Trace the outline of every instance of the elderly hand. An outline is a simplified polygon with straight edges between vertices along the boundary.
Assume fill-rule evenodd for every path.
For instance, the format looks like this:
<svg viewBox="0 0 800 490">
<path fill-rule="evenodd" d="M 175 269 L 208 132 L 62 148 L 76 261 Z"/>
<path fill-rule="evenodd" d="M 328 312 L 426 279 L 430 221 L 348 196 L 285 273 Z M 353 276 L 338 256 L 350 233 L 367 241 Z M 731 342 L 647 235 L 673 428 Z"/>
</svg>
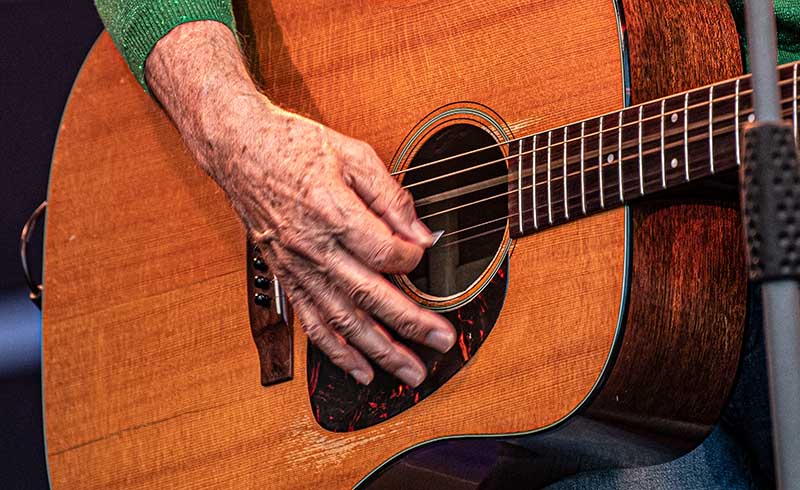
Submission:
<svg viewBox="0 0 800 490">
<path fill-rule="evenodd" d="M 411 195 L 389 176 L 384 165 L 369 145 L 338 133 L 322 125 L 276 107 L 253 86 L 240 59 L 235 41 L 227 28 L 209 21 L 180 25 L 158 43 L 146 64 L 148 83 L 175 122 L 197 161 L 223 188 L 283 286 L 310 341 L 361 384 L 368 384 L 375 374 L 367 358 L 413 387 L 425 380 L 425 366 L 413 352 L 394 340 L 389 331 L 442 352 L 449 350 L 455 342 L 455 329 L 442 317 L 422 308 L 395 288 L 381 273 L 410 273 L 433 240 L 430 231 L 417 219 Z"/>
</svg>

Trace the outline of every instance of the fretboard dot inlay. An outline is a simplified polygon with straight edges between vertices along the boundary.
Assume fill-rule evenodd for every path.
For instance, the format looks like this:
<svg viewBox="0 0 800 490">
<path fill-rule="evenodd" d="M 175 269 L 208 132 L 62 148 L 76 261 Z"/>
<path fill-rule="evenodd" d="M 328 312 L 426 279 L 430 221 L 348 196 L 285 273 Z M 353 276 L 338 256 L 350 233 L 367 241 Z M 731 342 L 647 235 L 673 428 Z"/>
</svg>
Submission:
<svg viewBox="0 0 800 490">
<path fill-rule="evenodd" d="M 753 123 L 755 120 L 755 114 L 750 113 L 752 114 L 748 115 L 747 119 L 749 123 Z"/>
<path fill-rule="evenodd" d="M 509 184 L 509 212 L 523 217 L 525 227 L 515 225 L 509 230 L 519 236 L 626 203 L 634 199 L 734 168 L 742 162 L 740 139 L 746 122 L 754 122 L 751 79 L 748 75 L 739 78 L 663 98 L 525 137 L 524 142 L 509 155 L 511 172 L 519 172 Z M 800 63 L 779 67 L 782 115 L 793 123 L 795 134 L 800 136 Z M 547 145 L 540 139 L 547 135 Z"/>
</svg>

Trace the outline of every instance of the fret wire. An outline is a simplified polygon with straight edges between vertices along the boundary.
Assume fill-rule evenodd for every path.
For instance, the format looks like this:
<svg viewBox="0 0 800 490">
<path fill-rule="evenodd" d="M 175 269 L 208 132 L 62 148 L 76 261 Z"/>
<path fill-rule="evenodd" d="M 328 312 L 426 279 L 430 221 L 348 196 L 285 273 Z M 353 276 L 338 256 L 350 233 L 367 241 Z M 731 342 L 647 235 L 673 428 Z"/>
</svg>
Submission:
<svg viewBox="0 0 800 490">
<path fill-rule="evenodd" d="M 599 188 L 597 191 L 589 193 L 587 199 L 587 213 L 591 213 L 595 212 L 600 211 L 599 204 Z M 658 177 L 658 170 L 654 173 L 647 173 L 648 182 L 651 177 Z M 632 178 L 626 182 L 631 183 L 639 179 L 636 175 Z M 544 208 L 545 204 L 543 203 L 538 206 L 544 213 Z M 638 182 L 634 185 L 638 186 Z"/>
<path fill-rule="evenodd" d="M 467 171 L 482 168 L 496 162 L 496 161 L 490 161 L 472 167 L 447 174 L 447 176 L 450 176 Z M 444 177 L 442 175 L 431 179 L 416 182 L 404 187 L 408 189 L 426 184 L 433 180 L 437 180 Z M 410 169 L 393 172 L 391 175 L 396 175 L 405 173 L 409 170 L 414 170 L 428 166 L 428 165 L 437 163 L 438 161 L 432 161 L 419 166 L 411 167 Z M 463 154 L 471 154 L 479 151 L 483 151 L 489 148 L 504 145 L 513 141 L 500 143 L 484 148 L 473 150 Z M 704 107 L 708 104 L 704 102 L 695 104 L 685 109 L 692 109 Z M 734 95 L 730 95 L 717 98 L 715 102 L 719 102 L 724 100 L 733 99 Z M 782 86 L 792 82 L 787 75 L 786 79 L 778 83 Z M 740 95 L 750 94 L 753 91 L 748 89 L 740 92 Z M 668 100 L 676 99 L 682 94 L 677 94 L 667 97 Z M 678 114 L 681 110 L 666 112 L 665 115 Z M 721 82 L 717 85 L 741 80 L 737 79 L 726 82 Z M 508 157 L 502 157 L 499 161 L 506 161 Z M 630 126 L 636 123 L 623 124 L 625 127 Z M 447 157 L 439 161 L 444 161 L 451 159 L 451 157 Z M 791 99 L 787 97 L 784 101 L 790 101 Z M 743 77 L 744 80 L 749 80 L 749 77 Z M 660 101 L 659 99 L 650 103 L 654 103 Z M 684 97 L 690 94 L 685 92 Z M 652 120 L 649 116 L 646 120 Z M 571 124 L 578 124 L 579 121 Z M 591 137 L 594 134 L 586 135 Z"/>
<path fill-rule="evenodd" d="M 650 171 L 645 174 L 645 178 L 647 182 L 650 182 L 657 178 L 659 171 L 655 169 L 655 165 L 649 167 L 654 171 Z M 734 126 L 727 126 L 722 128 L 718 127 L 714 130 L 717 136 L 734 132 Z M 587 206 L 591 207 L 592 199 L 596 203 L 600 201 L 598 196 L 590 190 L 588 193 L 587 202 Z M 630 179 L 626 179 L 626 188 L 630 189 L 634 185 L 638 186 L 638 176 Z M 705 141 L 707 135 L 700 135 L 690 138 L 689 143 L 695 143 Z M 645 156 L 656 157 L 657 149 L 645 150 Z M 670 147 L 679 148 L 681 143 Z M 596 197 L 592 198 L 593 193 Z M 788 110 L 784 112 L 788 114 Z M 708 175 L 707 173 L 702 176 Z"/>
<path fill-rule="evenodd" d="M 661 174 L 662 188 L 666 190 L 665 163 L 665 105 L 666 99 L 662 99 L 660 111 L 661 111 L 660 120 L 660 145 L 661 167 Z"/>
<path fill-rule="evenodd" d="M 798 102 L 797 97 L 798 93 L 798 65 L 796 62 L 793 67 L 793 122 L 794 128 L 795 142 L 797 145 L 798 137 Z"/>
<path fill-rule="evenodd" d="M 735 90 L 734 100 L 734 105 L 739 105 L 734 112 L 733 124 L 729 126 L 719 134 L 723 134 L 730 131 L 735 133 L 740 131 L 740 118 L 742 113 L 741 102 L 740 96 L 742 91 L 739 83 L 735 83 L 735 85 L 739 85 L 738 90 Z M 688 123 L 688 114 L 687 107 L 689 107 L 688 103 L 685 95 L 684 104 L 684 113 L 685 117 L 684 126 L 684 144 L 685 150 L 688 146 L 689 141 L 694 142 L 698 142 L 705 138 L 698 139 L 693 137 L 690 141 L 688 138 L 688 133 L 687 129 Z M 712 123 L 705 127 L 709 127 L 713 129 L 716 136 L 717 132 L 715 127 L 718 124 L 714 124 L 724 120 L 729 121 L 730 116 L 726 112 L 726 116 L 721 118 L 716 118 L 720 120 L 718 121 L 712 118 Z M 590 168 L 585 166 L 585 161 L 586 157 L 591 155 L 591 152 L 587 155 L 584 147 L 582 164 L 584 175 L 587 170 L 591 170 Z M 789 102 L 788 97 L 782 101 L 784 104 L 784 115 L 787 115 L 787 109 L 794 106 L 794 101 L 792 98 L 792 105 L 788 107 L 786 103 Z M 585 182 L 582 191 L 582 203 L 587 200 Z M 583 138 L 583 142 L 585 143 L 586 132 L 584 127 L 582 132 Z M 568 154 L 567 157 L 567 163 L 569 163 L 569 149 L 568 144 L 565 148 Z M 697 125 L 693 124 L 688 127 L 695 128 L 699 128 L 703 125 Z M 624 123 L 624 114 L 618 113 L 618 117 L 622 118 Z M 554 203 L 551 196 L 550 202 L 551 207 Z M 603 156 L 598 150 L 598 157 Z M 719 100 L 714 100 L 712 96 L 711 98 L 713 102 L 717 102 Z M 567 141 L 570 141 L 568 133 L 567 131 Z M 524 154 L 525 152 L 523 147 L 520 151 Z M 557 179 L 553 179 L 551 175 L 551 182 L 550 185 L 552 185 L 552 181 Z M 644 141 L 643 137 L 640 143 L 643 145 Z M 550 141 L 548 146 L 552 146 L 552 141 Z M 552 158 L 551 160 L 551 173 L 552 175 Z M 655 153 L 648 150 L 648 154 Z M 604 185 L 603 192 L 607 191 L 606 190 Z M 569 174 L 568 169 L 565 169 L 565 171 Z M 642 116 L 642 120 L 644 120 L 644 116 Z M 666 139 L 665 141 L 665 149 L 666 147 Z M 564 144 L 563 140 L 560 144 Z M 625 187 L 623 183 L 623 191 Z M 618 162 L 617 161 L 618 165 L 622 162 Z M 605 163 L 601 165 L 606 166 Z M 566 129 L 568 132 L 568 128 L 563 128 Z M 641 106 L 639 110 L 642 110 Z M 666 114 L 666 108 L 665 110 L 665 116 Z M 666 127 L 666 121 L 664 126 Z M 539 207 L 538 204 L 537 202 L 537 207 Z M 738 102 L 740 104 L 735 104 Z M 611 165 L 611 162 L 608 163 Z M 792 112 L 792 116 L 794 115 Z M 709 136 L 705 136 L 706 138 Z M 666 135 L 666 128 L 665 132 Z M 584 126 L 584 124 L 581 125 Z M 641 153 L 644 154 L 644 152 Z"/>
<path fill-rule="evenodd" d="M 685 180 L 688 182 L 690 179 L 689 170 L 688 137 L 688 108 L 689 92 L 687 92 L 684 97 L 684 110 L 683 108 L 684 115 L 684 152 Z"/>
<path fill-rule="evenodd" d="M 621 110 L 618 115 L 618 169 L 619 191 L 619 196 L 620 202 L 624 202 L 623 184 L 622 165 L 622 158 L 623 128 L 622 124 L 623 122 L 623 116 L 624 110 Z"/>
<path fill-rule="evenodd" d="M 595 191 L 590 189 L 587 194 L 587 209 L 591 211 L 592 202 L 599 206 L 599 189 Z M 645 171 L 649 168 L 654 171 L 645 172 L 645 179 L 647 182 L 651 182 L 659 178 L 660 171 L 657 166 L 654 165 L 645 167 Z M 633 176 L 635 177 L 625 180 L 625 188 L 631 189 L 633 183 L 637 188 L 638 186 L 638 176 Z M 724 134 L 732 132 L 733 128 L 729 126 L 724 128 L 717 128 L 716 131 L 719 134 Z M 653 148 L 653 149 L 645 151 L 645 156 L 652 157 L 657 157 L 657 149 Z M 704 141 L 706 137 L 704 134 L 690 139 L 690 143 Z M 674 146 L 679 149 L 680 143 Z M 590 168 L 586 170 L 592 170 Z"/>
<path fill-rule="evenodd" d="M 715 129 L 715 135 L 717 136 L 727 134 L 735 131 L 735 125 Z M 690 143 L 695 143 L 705 141 L 708 135 L 697 135 L 689 140 Z M 599 204 L 599 189 L 598 189 L 596 198 L 591 197 L 592 193 L 590 190 L 589 197 L 587 200 L 587 206 L 591 205 L 593 199 Z M 646 175 L 648 182 L 654 179 L 651 178 L 657 178 L 659 171 L 657 170 L 654 172 L 648 172 Z M 645 152 L 648 156 L 655 156 L 658 149 L 653 149 Z M 632 179 L 628 179 L 625 183 L 631 183 L 639 179 L 635 177 Z M 782 114 L 790 115 L 789 110 L 784 110 Z M 694 127 L 691 129 L 699 128 L 700 125 Z M 612 165 L 610 164 L 606 164 L 603 166 Z M 702 176 L 706 176 L 710 174 L 705 174 Z M 541 205 L 542 209 L 545 205 Z M 679 144 L 673 147 L 678 147 Z M 592 168 L 587 169 L 592 171 Z"/>
<path fill-rule="evenodd" d="M 715 129 L 714 136 L 726 134 L 737 130 L 737 121 L 734 113 L 734 118 L 732 121 L 729 113 L 725 113 L 725 115 L 718 117 L 716 122 L 721 122 L 725 121 L 733 123 L 721 129 Z M 782 116 L 784 119 L 792 117 L 792 108 L 791 104 L 792 100 L 787 97 L 787 98 L 781 100 L 782 108 Z M 708 137 L 707 133 L 693 138 L 689 141 L 692 143 L 705 141 Z M 706 125 L 705 124 L 692 124 L 692 130 L 702 128 Z M 421 217 L 421 219 L 446 212 L 451 211 L 452 210 L 445 210 L 426 216 Z M 648 174 L 648 178 L 659 175 L 657 169 L 656 172 L 651 172 Z M 657 149 L 647 151 L 647 154 L 655 156 Z M 460 206 L 458 208 L 474 204 L 478 204 L 478 202 L 475 202 Z M 584 200 L 586 192 L 584 188 L 583 193 Z M 488 199 L 481 199 L 479 202 L 482 202 Z M 501 197 L 499 196 L 492 196 L 492 198 Z M 574 173 L 568 173 L 568 175 L 574 175 Z M 585 131 L 582 132 L 585 138 Z M 674 135 L 679 133 L 670 133 Z M 654 138 L 649 140 L 649 141 L 653 141 Z M 751 109 L 749 113 L 753 113 Z M 704 174 L 701 176 L 705 176 L 708 174 Z M 505 193 L 501 195 L 509 195 Z M 523 151 L 523 153 L 529 153 L 524 151 Z"/>
<path fill-rule="evenodd" d="M 438 160 L 396 171 L 391 173 L 392 176 L 406 173 L 414 170 L 418 170 L 426 167 L 462 156 L 479 152 L 492 148 L 509 144 L 519 140 L 520 138 L 498 143 L 485 147 L 472 150 L 447 157 Z M 724 81 L 716 83 L 715 86 L 720 86 L 726 83 L 737 82 L 741 80 L 750 80 L 751 76 L 747 75 L 733 80 Z M 786 76 L 779 79 L 779 87 L 792 83 L 791 76 Z M 683 93 L 678 93 L 649 102 L 647 104 L 658 102 L 663 99 L 676 99 Z M 716 103 L 733 98 L 733 94 L 716 99 Z M 706 103 L 701 103 L 691 107 L 692 108 L 701 107 L 706 105 Z M 753 90 L 744 90 L 741 95 L 749 94 Z M 787 65 L 776 67 L 780 69 L 788 68 L 790 64 L 785 64 Z M 411 185 L 415 186 L 427 183 L 423 181 Z M 679 110 L 674 111 L 670 111 L 667 115 L 679 112 Z M 585 119 L 585 121 L 596 119 L 597 117 Z M 694 92 L 703 88 L 695 89 L 688 92 Z M 575 121 L 573 125 L 577 124 L 582 121 Z M 615 112 L 612 112 L 604 115 L 610 115 Z M 492 162 L 486 162 L 487 164 Z"/>
<path fill-rule="evenodd" d="M 592 208 L 592 205 L 597 205 L 599 200 L 596 193 L 593 194 L 590 190 L 587 200 L 589 208 Z M 730 126 L 720 129 L 716 129 L 716 134 L 719 135 L 730 133 L 734 130 Z M 690 144 L 706 140 L 705 134 L 690 138 Z M 657 178 L 658 171 L 653 172 L 648 172 L 646 175 L 648 182 Z M 655 156 L 655 150 L 649 150 L 647 155 Z M 628 184 L 632 184 L 635 179 L 629 179 L 625 182 Z M 711 175 L 709 174 L 703 174 L 703 177 Z M 598 209 L 594 208 L 593 211 Z"/>
<path fill-rule="evenodd" d="M 733 113 L 715 117 L 715 135 L 725 134 L 728 132 L 735 132 L 737 128 L 736 127 Z M 783 100 L 784 106 L 783 112 L 785 116 L 791 117 L 791 109 L 788 105 L 791 99 L 787 98 Z M 693 123 L 688 129 L 693 130 L 707 127 L 707 122 L 703 121 L 702 123 Z M 728 129 L 721 131 L 717 129 L 717 123 L 721 122 L 731 122 L 730 126 L 725 127 Z M 655 148 L 652 150 L 643 151 L 643 155 L 654 155 L 661 150 L 659 148 Z M 688 141 L 691 143 L 703 141 L 708 137 L 707 133 L 704 133 L 701 139 L 692 138 Z M 646 141 L 649 143 L 658 142 L 660 135 L 653 135 Z M 592 159 L 597 155 L 592 152 L 584 152 L 584 162 L 587 158 Z M 567 163 L 573 162 L 578 163 L 579 161 L 576 154 L 575 160 L 572 160 L 568 153 Z M 594 166 L 588 167 L 584 166 L 584 173 L 593 170 Z M 672 135 L 677 135 L 683 133 L 683 129 L 680 132 L 670 133 Z M 674 146 L 666 147 L 664 148 L 676 148 L 680 146 Z M 545 173 L 543 170 L 541 177 L 545 177 Z M 604 166 L 609 166 L 613 164 L 609 163 L 608 164 L 604 164 Z M 524 154 L 531 153 L 531 151 L 525 151 Z M 575 175 L 578 173 L 576 172 L 568 175 Z M 644 135 L 641 142 L 644 143 Z M 576 140 L 572 140 L 568 139 L 568 142 Z M 543 150 L 540 147 L 538 151 Z M 626 147 L 624 143 L 622 147 Z M 556 176 L 553 180 L 557 180 Z M 544 185 L 544 180 L 541 184 Z M 740 115 L 742 112 L 740 109 Z M 643 119 L 643 121 L 648 119 Z M 638 141 L 636 143 L 638 146 Z M 564 143 L 556 143 L 560 144 Z"/>
<path fill-rule="evenodd" d="M 714 87 L 713 85 L 709 87 L 709 109 L 708 114 L 709 136 L 709 149 L 710 167 L 711 175 L 715 173 L 714 157 L 713 144 L 713 99 Z"/>
<path fill-rule="evenodd" d="M 599 124 L 598 151 L 598 171 L 600 194 L 600 201 L 601 209 L 605 207 L 604 203 L 603 182 L 603 174 L 602 170 L 603 162 L 603 117 L 601 116 L 599 120 Z"/>
<path fill-rule="evenodd" d="M 523 230 L 523 226 L 522 199 L 522 141 L 519 141 L 518 144 L 519 149 L 518 162 L 518 211 L 519 231 L 521 234 L 525 232 Z"/>
<path fill-rule="evenodd" d="M 532 155 L 533 153 L 532 163 L 532 167 L 533 187 L 532 191 L 533 209 L 533 214 L 534 228 L 538 229 L 537 205 L 536 194 L 536 176 L 537 172 L 536 165 L 536 150 L 537 136 L 539 135 L 534 135 L 533 140 Z"/>
<path fill-rule="evenodd" d="M 735 131 L 735 125 L 732 127 L 729 126 L 715 131 L 717 135 L 721 135 L 726 134 L 730 132 Z M 692 138 L 690 141 L 692 143 L 703 141 L 706 139 L 706 135 L 700 135 Z M 658 175 L 658 171 L 654 172 L 648 173 L 648 179 L 651 177 L 655 177 Z M 657 150 L 652 150 L 648 151 L 648 155 L 655 155 Z M 791 116 L 791 113 L 784 109 L 783 114 Z M 590 205 L 593 203 L 591 196 L 588 201 Z M 540 207 L 544 207 L 543 203 Z M 627 181 L 632 182 L 632 179 Z M 575 175 L 573 174 L 567 174 L 570 175 Z M 599 196 L 597 200 L 599 201 Z"/>
<path fill-rule="evenodd" d="M 734 123 L 735 131 L 735 148 L 736 162 L 737 166 L 741 166 L 740 150 L 741 152 L 741 142 L 739 136 L 739 131 L 740 121 L 739 112 L 740 102 L 739 98 L 740 86 L 740 79 L 737 79 L 735 85 L 735 97 L 734 95 L 735 103 L 735 108 L 734 115 L 735 125 Z"/>
<path fill-rule="evenodd" d="M 715 128 L 715 135 L 717 136 L 727 134 L 735 131 L 735 124 L 721 128 Z M 707 140 L 707 135 L 702 134 L 691 138 L 688 143 L 695 143 Z M 655 156 L 659 149 L 653 149 L 645 151 L 645 156 Z M 648 172 L 646 175 L 646 181 L 650 181 L 649 177 L 657 176 L 659 172 L 657 169 L 655 172 Z M 631 179 L 626 180 L 627 183 L 633 182 L 638 180 L 638 176 Z M 670 148 L 679 148 L 682 143 L 679 143 L 674 146 L 670 146 Z M 690 129 L 696 129 L 702 127 L 699 125 L 693 127 Z M 783 110 L 784 114 L 790 114 L 788 110 Z M 593 166 L 586 169 L 587 171 L 593 170 Z M 599 201 L 599 190 L 598 192 L 598 203 Z M 612 164 L 604 164 L 604 166 L 610 165 Z M 728 117 L 724 120 L 730 120 Z M 705 126 L 705 122 L 701 125 Z M 568 174 L 572 176 L 576 174 Z M 591 190 L 588 194 L 591 195 Z"/>
<path fill-rule="evenodd" d="M 563 185 L 564 207 L 565 219 L 569 219 L 569 215 L 567 179 L 567 135 L 567 125 L 563 129 L 563 141 L 564 139 L 563 148 Z"/>
<path fill-rule="evenodd" d="M 639 163 L 639 173 L 640 195 L 644 195 L 643 167 L 643 149 L 642 144 L 643 134 L 642 127 L 643 109 L 644 105 L 640 105 L 638 115 L 638 141 Z"/>
<path fill-rule="evenodd" d="M 584 143 L 585 125 L 585 121 L 581 121 L 581 126 L 580 149 L 580 177 L 581 197 L 582 211 L 585 216 L 586 213 L 585 187 L 584 172 Z"/>
<path fill-rule="evenodd" d="M 548 212 L 548 223 L 551 224 L 553 223 L 552 215 L 551 182 L 551 157 L 552 135 L 552 131 L 548 131 L 548 137 L 547 160 L 547 190 Z"/>
<path fill-rule="evenodd" d="M 599 204 L 599 190 L 594 193 L 589 192 L 587 200 L 587 205 L 590 209 L 593 203 Z M 646 175 L 647 180 L 652 181 L 655 177 L 657 180 L 659 171 L 655 170 L 654 172 L 648 172 Z M 691 142 L 703 141 L 705 139 L 704 135 L 692 138 Z M 718 134 L 722 134 L 732 131 L 728 128 L 726 129 L 718 129 Z M 631 184 L 636 181 L 639 177 L 634 177 L 627 180 L 626 183 Z M 647 155 L 655 155 L 656 150 L 649 150 Z M 638 186 L 638 182 L 634 185 Z M 595 211 L 593 208 L 591 211 Z"/>
</svg>

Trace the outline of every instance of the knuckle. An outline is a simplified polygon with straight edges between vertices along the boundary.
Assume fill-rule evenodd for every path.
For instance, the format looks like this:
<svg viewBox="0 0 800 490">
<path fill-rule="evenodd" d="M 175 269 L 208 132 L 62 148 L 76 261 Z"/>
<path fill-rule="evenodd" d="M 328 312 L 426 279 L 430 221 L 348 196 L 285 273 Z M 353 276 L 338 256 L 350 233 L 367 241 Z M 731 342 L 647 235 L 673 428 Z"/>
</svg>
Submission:
<svg viewBox="0 0 800 490">
<path fill-rule="evenodd" d="M 425 332 L 425 328 L 421 324 L 419 320 L 419 315 L 413 312 L 413 310 L 402 310 L 404 311 L 397 316 L 395 324 L 395 330 L 406 338 L 417 340 L 422 338 Z"/>
<path fill-rule="evenodd" d="M 323 351 L 328 358 L 336 365 L 345 369 L 351 364 L 351 356 L 347 349 L 324 333 L 325 327 L 317 323 L 314 323 L 307 326 L 304 325 L 304 330 L 310 341 L 313 344 Z"/>
<path fill-rule="evenodd" d="M 292 252 L 296 253 L 303 250 L 306 244 L 295 234 L 285 234 L 282 238 L 280 243 L 283 249 L 288 252 Z M 294 260 L 288 253 L 284 252 L 283 255 L 282 262 L 289 264 L 293 264 Z"/>
<path fill-rule="evenodd" d="M 336 267 L 340 261 L 337 255 L 326 251 L 318 261 L 313 265 L 313 269 L 317 276 L 321 276 L 326 277 L 330 276 L 332 272 Z"/>
<path fill-rule="evenodd" d="M 349 288 L 348 295 L 352 298 L 353 302 L 364 310 L 371 311 L 377 302 L 374 297 L 375 293 L 373 288 L 368 285 L 363 283 L 359 283 Z"/>
<path fill-rule="evenodd" d="M 396 209 L 408 212 L 414 212 L 413 202 L 413 198 L 411 194 L 407 189 L 399 188 L 395 194 L 394 198 L 392 200 L 392 207 L 396 208 Z"/>
<path fill-rule="evenodd" d="M 346 338 L 351 338 L 359 335 L 362 331 L 362 327 L 355 314 L 351 312 L 338 312 L 329 316 L 328 320 L 328 324 Z"/>
<path fill-rule="evenodd" d="M 312 343 L 316 345 L 320 342 L 324 335 L 323 329 L 324 327 L 318 323 L 314 322 L 309 323 L 302 323 L 303 330 Z"/>
<path fill-rule="evenodd" d="M 340 345 L 332 345 L 327 349 L 326 354 L 331 361 L 336 365 L 344 369 L 347 369 L 351 363 L 351 357 L 349 353 L 345 348 Z"/>
<path fill-rule="evenodd" d="M 300 270 L 293 271 L 293 276 L 296 286 L 297 290 L 310 294 L 317 288 L 317 284 L 318 282 L 312 273 L 305 269 Z"/>
<path fill-rule="evenodd" d="M 329 205 L 333 194 L 330 188 L 326 186 L 317 184 L 309 188 L 304 196 L 305 206 L 308 214 L 317 218 L 318 219 L 322 219 L 326 218 L 326 213 L 329 209 Z"/>
<path fill-rule="evenodd" d="M 395 350 L 394 344 L 388 343 L 380 347 L 375 350 L 370 356 L 375 362 L 384 367 L 391 365 L 394 356 Z"/>
<path fill-rule="evenodd" d="M 401 188 L 397 195 L 397 205 L 404 208 L 414 209 L 414 198 L 408 190 Z"/>
<path fill-rule="evenodd" d="M 383 241 L 375 247 L 373 249 L 369 255 L 368 260 L 371 265 L 376 269 L 383 272 L 388 266 L 392 265 L 395 254 L 394 251 L 393 244 L 389 240 Z"/>
<path fill-rule="evenodd" d="M 302 295 L 304 291 L 300 286 L 293 281 L 286 281 L 279 278 L 279 282 L 281 286 L 286 293 L 294 304 L 295 308 L 304 309 L 308 307 L 305 303 L 300 301 L 299 299 Z"/>
</svg>

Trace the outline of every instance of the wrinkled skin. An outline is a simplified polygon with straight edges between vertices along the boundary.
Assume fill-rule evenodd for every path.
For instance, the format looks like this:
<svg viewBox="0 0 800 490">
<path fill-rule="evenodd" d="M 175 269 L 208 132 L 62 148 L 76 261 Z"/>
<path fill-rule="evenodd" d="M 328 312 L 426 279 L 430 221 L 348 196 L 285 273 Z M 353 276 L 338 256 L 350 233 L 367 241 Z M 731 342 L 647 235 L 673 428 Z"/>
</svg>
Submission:
<svg viewBox="0 0 800 490">
<path fill-rule="evenodd" d="M 414 268 L 433 239 L 430 231 L 417 219 L 411 196 L 391 177 L 371 146 L 275 106 L 252 84 L 230 30 L 217 22 L 194 22 L 178 26 L 158 42 L 145 64 L 148 84 L 177 127 L 194 159 L 222 187 L 284 288 L 307 335 L 332 361 L 364 385 L 370 383 L 375 373 L 367 358 L 404 382 L 416 387 L 426 378 L 425 366 L 414 353 L 393 339 L 398 335 L 445 353 L 455 342 L 455 331 L 448 321 L 411 301 L 383 277 L 382 273 L 407 273 Z"/>
<path fill-rule="evenodd" d="M 429 230 L 417 220 L 411 195 L 389 176 L 383 164 L 370 146 L 306 119 L 277 109 L 266 109 L 275 113 L 267 118 L 270 122 L 259 145 L 251 145 L 233 162 L 225 179 L 225 188 L 285 289 L 310 340 L 359 382 L 368 384 L 374 374 L 365 356 L 407 383 L 416 386 L 425 378 L 425 366 L 409 349 L 395 342 L 383 324 L 404 337 L 445 352 L 454 344 L 453 328 L 442 317 L 420 307 L 391 285 L 380 273 L 406 273 L 414 268 L 433 239 Z"/>
</svg>

